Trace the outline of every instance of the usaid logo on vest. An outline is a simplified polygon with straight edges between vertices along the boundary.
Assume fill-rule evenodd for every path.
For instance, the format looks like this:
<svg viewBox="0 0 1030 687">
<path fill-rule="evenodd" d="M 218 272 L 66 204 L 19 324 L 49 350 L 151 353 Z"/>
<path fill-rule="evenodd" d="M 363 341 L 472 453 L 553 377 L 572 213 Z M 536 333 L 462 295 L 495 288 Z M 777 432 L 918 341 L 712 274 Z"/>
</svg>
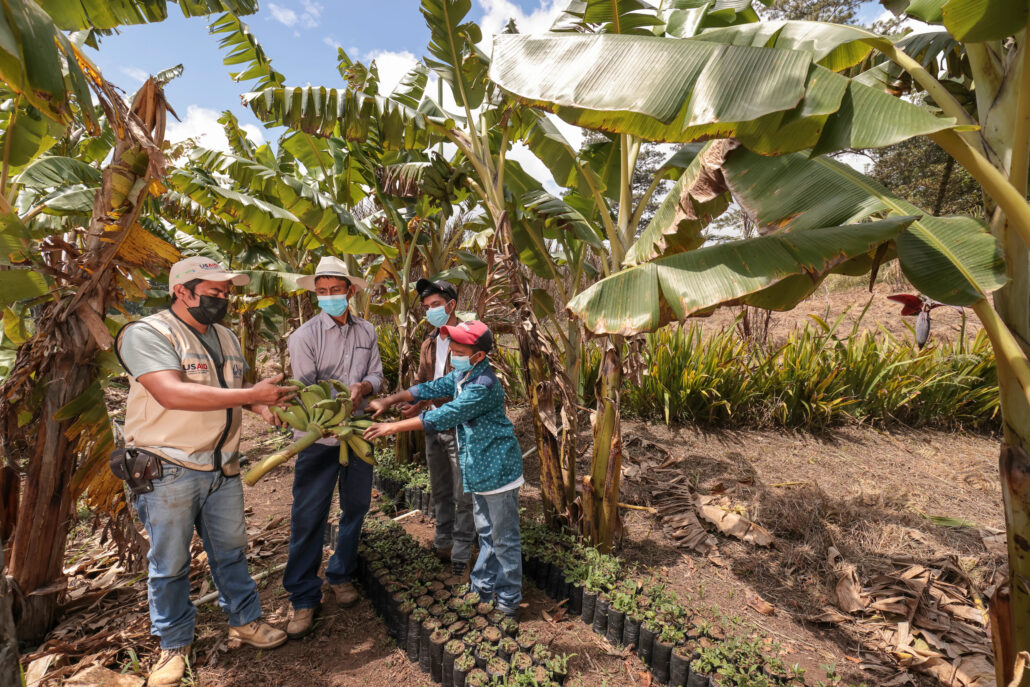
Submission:
<svg viewBox="0 0 1030 687">
<path fill-rule="evenodd" d="M 182 364 L 183 370 L 186 374 L 206 374 L 210 368 L 206 362 L 191 362 Z"/>
<path fill-rule="evenodd" d="M 243 364 L 234 362 L 232 364 L 232 373 L 234 378 L 238 378 L 242 377 L 243 373 Z"/>
</svg>

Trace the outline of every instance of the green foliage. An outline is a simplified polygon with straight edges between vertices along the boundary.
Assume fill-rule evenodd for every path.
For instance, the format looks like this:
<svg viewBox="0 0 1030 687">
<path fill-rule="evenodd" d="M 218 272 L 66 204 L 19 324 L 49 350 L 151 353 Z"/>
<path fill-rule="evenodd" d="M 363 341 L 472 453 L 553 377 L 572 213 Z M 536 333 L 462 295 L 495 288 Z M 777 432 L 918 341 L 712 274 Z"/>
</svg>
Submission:
<svg viewBox="0 0 1030 687">
<path fill-rule="evenodd" d="M 624 414 L 647 419 L 738 426 L 776 426 L 812 429 L 850 422 L 975 429 L 996 429 L 1000 418 L 995 361 L 987 336 L 982 332 L 973 340 L 934 344 L 920 351 L 910 342 L 900 340 L 885 331 L 839 334 L 837 326 L 813 317 L 814 323 L 793 331 L 782 345 L 774 348 L 750 348 L 731 328 L 705 336 L 698 324 L 681 329 L 667 328 L 646 337 L 643 352 L 645 371 L 640 384 L 626 384 L 622 397 Z M 593 353 L 585 357 L 585 380 L 595 379 L 599 356 Z"/>
</svg>

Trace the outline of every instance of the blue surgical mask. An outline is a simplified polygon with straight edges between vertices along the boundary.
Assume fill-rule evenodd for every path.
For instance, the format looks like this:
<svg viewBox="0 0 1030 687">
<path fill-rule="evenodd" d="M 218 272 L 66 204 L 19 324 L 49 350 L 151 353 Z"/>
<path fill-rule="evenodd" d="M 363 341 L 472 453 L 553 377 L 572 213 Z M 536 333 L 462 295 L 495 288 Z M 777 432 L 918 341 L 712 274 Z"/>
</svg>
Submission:
<svg viewBox="0 0 1030 687">
<path fill-rule="evenodd" d="M 319 296 L 317 297 L 319 307 L 328 314 L 333 317 L 341 316 L 347 309 L 348 305 L 348 300 L 346 295 L 331 295 L 329 296 Z"/>
<path fill-rule="evenodd" d="M 461 356 L 451 355 L 450 361 L 452 366 L 456 371 L 461 372 L 466 371 L 472 367 L 469 356 Z"/>
<path fill-rule="evenodd" d="M 446 306 L 439 306 L 437 307 L 429 308 L 426 312 L 426 320 L 434 327 L 439 328 L 446 324 L 449 320 L 450 316 L 446 311 Z"/>
</svg>

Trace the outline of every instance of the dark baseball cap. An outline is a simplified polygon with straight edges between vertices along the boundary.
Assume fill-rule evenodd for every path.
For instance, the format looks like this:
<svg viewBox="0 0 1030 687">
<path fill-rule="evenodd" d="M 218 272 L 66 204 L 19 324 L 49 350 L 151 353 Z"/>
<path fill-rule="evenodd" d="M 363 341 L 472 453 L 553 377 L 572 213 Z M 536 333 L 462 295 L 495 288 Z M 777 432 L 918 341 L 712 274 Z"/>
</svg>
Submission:
<svg viewBox="0 0 1030 687">
<path fill-rule="evenodd" d="M 440 280 L 435 282 L 425 278 L 421 278 L 416 283 L 415 287 L 420 299 L 424 298 L 435 293 L 439 294 L 450 300 L 457 300 L 458 296 L 456 287 L 448 282 Z"/>
</svg>

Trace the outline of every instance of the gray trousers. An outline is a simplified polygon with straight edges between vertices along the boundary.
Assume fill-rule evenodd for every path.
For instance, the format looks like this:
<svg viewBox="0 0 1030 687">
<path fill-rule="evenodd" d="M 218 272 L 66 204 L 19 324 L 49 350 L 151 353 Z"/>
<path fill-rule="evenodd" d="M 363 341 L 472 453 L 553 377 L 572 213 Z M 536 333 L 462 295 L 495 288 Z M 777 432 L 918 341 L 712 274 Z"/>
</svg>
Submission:
<svg viewBox="0 0 1030 687">
<path fill-rule="evenodd" d="M 470 551 L 476 532 L 473 514 L 473 501 L 472 494 L 464 492 L 458 459 L 457 442 L 453 432 L 427 432 L 425 443 L 436 522 L 434 544 L 437 549 L 452 548 L 451 557 L 453 562 L 466 563 L 470 560 Z"/>
</svg>

